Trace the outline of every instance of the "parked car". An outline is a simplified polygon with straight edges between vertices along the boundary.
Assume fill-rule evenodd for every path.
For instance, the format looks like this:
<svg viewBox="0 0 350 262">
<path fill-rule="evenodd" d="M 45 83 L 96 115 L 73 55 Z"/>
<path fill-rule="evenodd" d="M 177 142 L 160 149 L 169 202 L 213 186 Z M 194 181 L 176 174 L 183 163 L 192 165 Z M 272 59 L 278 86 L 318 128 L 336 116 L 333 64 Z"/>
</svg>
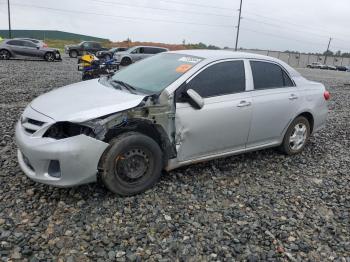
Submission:
<svg viewBox="0 0 350 262">
<path fill-rule="evenodd" d="M 307 65 L 307 68 L 318 69 L 327 69 L 329 68 L 325 65 L 321 63 L 317 62 L 313 62 L 313 63 Z"/>
<path fill-rule="evenodd" d="M 12 38 L 15 40 L 27 40 L 39 45 L 42 47 L 48 47 L 48 45 L 42 40 L 35 39 L 29 38 Z"/>
<path fill-rule="evenodd" d="M 326 65 L 327 68 L 325 69 L 332 70 L 337 70 L 336 66 L 330 65 Z"/>
<path fill-rule="evenodd" d="M 84 41 L 79 44 L 75 45 L 65 45 L 64 50 L 65 48 L 65 52 L 67 55 L 68 53 L 71 58 L 75 58 L 84 54 L 85 53 L 90 53 L 95 54 L 99 51 L 108 50 L 107 48 L 102 47 L 102 45 L 100 43 L 92 41 Z"/>
<path fill-rule="evenodd" d="M 61 57 L 58 49 L 53 48 L 43 47 L 41 43 L 35 43 L 31 40 L 17 39 L 7 39 L 0 43 L 0 59 L 6 60 L 11 58 L 24 57 L 31 57 L 42 58 L 50 62 L 56 61 L 60 61 Z"/>
<path fill-rule="evenodd" d="M 118 63 L 123 66 L 126 66 L 143 59 L 156 54 L 169 51 L 167 48 L 158 47 L 152 46 L 135 46 L 123 52 L 121 52 L 115 53 L 114 57 L 113 57 L 116 61 Z"/>
<path fill-rule="evenodd" d="M 120 195 L 133 195 L 144 191 L 153 186 L 160 177 L 163 169 L 170 170 L 194 163 L 251 151 L 272 147 L 278 147 L 289 156 L 299 153 L 304 149 L 310 136 L 325 126 L 328 110 L 327 101 L 330 95 L 322 84 L 307 80 L 287 64 L 275 58 L 254 54 L 225 51 L 201 50 L 184 50 L 158 54 L 116 72 L 113 76 L 76 83 L 40 96 L 28 105 L 16 126 L 15 135 L 18 147 L 18 161 L 25 174 L 34 181 L 61 187 L 68 187 L 96 181 L 98 176 L 110 190 Z"/>
<path fill-rule="evenodd" d="M 345 66 L 336 66 L 336 70 L 341 71 L 346 71 L 349 69 Z"/>
<path fill-rule="evenodd" d="M 108 60 L 112 59 L 115 53 L 119 52 L 123 52 L 128 50 L 128 48 L 124 47 L 115 47 L 105 51 L 98 51 L 96 54 L 96 56 L 100 59 Z"/>
</svg>

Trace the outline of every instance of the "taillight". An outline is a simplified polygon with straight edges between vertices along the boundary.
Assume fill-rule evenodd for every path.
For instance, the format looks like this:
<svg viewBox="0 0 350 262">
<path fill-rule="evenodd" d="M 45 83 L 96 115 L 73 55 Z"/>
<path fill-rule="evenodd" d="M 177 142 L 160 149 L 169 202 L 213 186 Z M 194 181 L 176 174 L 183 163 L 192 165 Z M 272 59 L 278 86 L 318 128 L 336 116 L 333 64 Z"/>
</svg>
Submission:
<svg viewBox="0 0 350 262">
<path fill-rule="evenodd" d="M 324 98 L 326 101 L 330 99 L 330 95 L 329 91 L 325 91 L 324 94 Z"/>
</svg>

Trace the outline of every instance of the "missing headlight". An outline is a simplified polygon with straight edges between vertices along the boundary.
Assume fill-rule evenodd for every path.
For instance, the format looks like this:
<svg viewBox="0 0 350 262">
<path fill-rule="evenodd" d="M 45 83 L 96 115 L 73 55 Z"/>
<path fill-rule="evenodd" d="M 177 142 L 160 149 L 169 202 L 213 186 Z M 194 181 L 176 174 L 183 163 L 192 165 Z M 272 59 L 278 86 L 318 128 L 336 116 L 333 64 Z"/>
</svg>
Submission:
<svg viewBox="0 0 350 262">
<path fill-rule="evenodd" d="M 78 124 L 67 122 L 57 122 L 52 126 L 48 129 L 44 135 L 44 137 L 48 137 L 56 139 L 62 139 L 79 135 L 83 134 L 89 136 L 93 137 L 95 136 L 93 131 L 90 127 L 84 126 Z"/>
</svg>

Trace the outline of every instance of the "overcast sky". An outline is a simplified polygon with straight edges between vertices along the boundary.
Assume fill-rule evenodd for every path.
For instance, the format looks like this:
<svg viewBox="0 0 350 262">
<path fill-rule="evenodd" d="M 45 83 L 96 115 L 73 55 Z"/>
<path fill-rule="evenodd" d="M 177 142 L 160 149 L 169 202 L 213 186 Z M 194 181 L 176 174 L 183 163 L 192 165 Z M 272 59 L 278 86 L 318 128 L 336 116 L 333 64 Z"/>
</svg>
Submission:
<svg viewBox="0 0 350 262">
<path fill-rule="evenodd" d="M 201 42 L 222 47 L 228 46 L 233 48 L 236 35 L 236 29 L 238 17 L 239 0 L 134 0 L 21 0 L 10 0 L 12 4 L 12 29 L 38 29 L 59 30 L 107 38 L 114 41 L 125 40 L 128 36 L 133 40 L 170 43 L 179 44 L 184 40 L 188 43 L 196 43 Z M 331 50 L 335 51 L 339 50 L 350 52 L 350 0 L 243 0 L 241 31 L 239 47 L 278 50 L 293 50 L 310 52 L 325 51 L 330 36 L 334 38 L 331 44 Z M 0 0 L 0 29 L 8 29 L 6 0 Z"/>
</svg>

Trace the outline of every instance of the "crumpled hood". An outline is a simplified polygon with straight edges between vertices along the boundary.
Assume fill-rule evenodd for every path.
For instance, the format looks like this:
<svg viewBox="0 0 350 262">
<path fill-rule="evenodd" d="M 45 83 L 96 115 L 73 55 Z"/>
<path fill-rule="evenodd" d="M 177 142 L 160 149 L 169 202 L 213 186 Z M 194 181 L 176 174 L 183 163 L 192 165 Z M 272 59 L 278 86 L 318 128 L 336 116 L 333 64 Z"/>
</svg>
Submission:
<svg viewBox="0 0 350 262">
<path fill-rule="evenodd" d="M 135 107 L 141 103 L 145 96 L 132 94 L 125 90 L 120 90 L 105 86 L 99 83 L 97 78 L 93 80 L 84 81 L 53 90 L 34 99 L 30 105 L 33 109 L 57 121 L 61 121 L 82 122 L 106 115 L 126 110 Z"/>
</svg>

